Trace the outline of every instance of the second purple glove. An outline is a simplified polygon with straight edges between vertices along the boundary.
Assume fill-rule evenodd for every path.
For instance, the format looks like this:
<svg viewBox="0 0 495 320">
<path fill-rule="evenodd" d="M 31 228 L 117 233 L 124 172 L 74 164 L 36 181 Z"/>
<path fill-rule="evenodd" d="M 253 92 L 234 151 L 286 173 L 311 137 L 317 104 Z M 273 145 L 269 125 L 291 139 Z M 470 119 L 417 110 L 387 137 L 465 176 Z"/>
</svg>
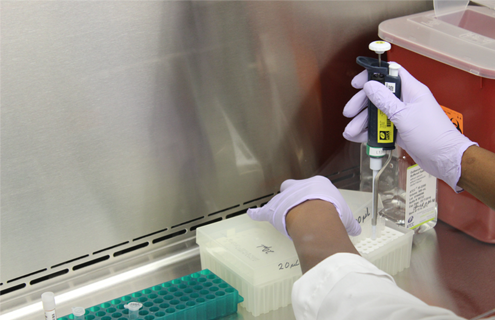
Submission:
<svg viewBox="0 0 495 320">
<path fill-rule="evenodd" d="M 396 98 L 393 93 L 382 84 L 376 81 L 368 81 L 366 70 L 356 76 L 352 82 L 353 88 L 364 88 L 354 96 L 346 105 L 343 112 L 345 117 L 355 117 L 347 126 L 343 134 L 346 139 L 355 142 L 367 142 L 367 111 L 360 112 L 367 107 L 368 97 L 377 108 L 383 111 L 398 129 L 397 143 L 400 147 L 407 151 L 419 166 L 427 172 L 443 180 L 456 191 L 462 190 L 457 185 L 461 172 L 461 162 L 464 151 L 471 145 L 477 145 L 458 131 L 449 119 L 426 86 L 417 80 L 402 67 L 398 72 L 402 82 L 402 101 Z"/>
<path fill-rule="evenodd" d="M 262 208 L 250 209 L 246 212 L 253 220 L 270 222 L 278 231 L 290 238 L 286 229 L 286 216 L 289 211 L 296 206 L 306 201 L 318 199 L 330 202 L 334 205 L 349 235 L 354 236 L 361 234 L 361 228 L 357 221 L 354 219 L 353 214 L 338 190 L 328 179 L 322 176 L 315 176 L 311 178 L 300 180 L 287 180 L 282 183 L 279 194 L 274 197 L 265 205 Z"/>
</svg>

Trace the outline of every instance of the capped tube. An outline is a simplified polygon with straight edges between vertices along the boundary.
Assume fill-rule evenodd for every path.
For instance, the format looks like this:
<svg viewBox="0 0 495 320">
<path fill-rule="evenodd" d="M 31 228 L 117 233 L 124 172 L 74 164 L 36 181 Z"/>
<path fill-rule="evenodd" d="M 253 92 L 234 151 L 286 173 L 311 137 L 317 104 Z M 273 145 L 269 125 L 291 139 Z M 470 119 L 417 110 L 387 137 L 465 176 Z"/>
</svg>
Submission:
<svg viewBox="0 0 495 320">
<path fill-rule="evenodd" d="M 141 303 L 135 302 L 131 302 L 123 306 L 129 310 L 129 320 L 136 320 L 138 317 L 138 313 L 139 309 L 143 306 Z"/>
</svg>

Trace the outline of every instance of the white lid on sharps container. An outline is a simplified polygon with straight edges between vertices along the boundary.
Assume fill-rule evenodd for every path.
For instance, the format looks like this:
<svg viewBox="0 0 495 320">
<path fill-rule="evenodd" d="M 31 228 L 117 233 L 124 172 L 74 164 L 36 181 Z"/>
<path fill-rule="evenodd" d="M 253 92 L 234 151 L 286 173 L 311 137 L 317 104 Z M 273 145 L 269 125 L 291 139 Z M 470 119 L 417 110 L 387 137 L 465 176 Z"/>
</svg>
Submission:
<svg viewBox="0 0 495 320">
<path fill-rule="evenodd" d="M 434 0 L 434 7 L 435 15 L 437 16 L 441 16 L 447 14 L 464 10 L 467 6 L 470 1 L 471 0 Z"/>
<path fill-rule="evenodd" d="M 495 27 L 495 0 L 473 0 L 485 6 L 468 5 L 469 0 L 434 0 L 434 10 L 416 13 L 407 16 L 389 19 L 380 23 L 378 33 L 380 38 L 397 46 L 426 57 L 477 76 L 489 79 L 495 79 L 495 37 L 493 31 Z"/>
<path fill-rule="evenodd" d="M 54 293 L 52 292 L 46 292 L 41 295 L 42 300 L 43 308 L 45 311 L 50 311 L 55 309 L 55 302 Z"/>
</svg>

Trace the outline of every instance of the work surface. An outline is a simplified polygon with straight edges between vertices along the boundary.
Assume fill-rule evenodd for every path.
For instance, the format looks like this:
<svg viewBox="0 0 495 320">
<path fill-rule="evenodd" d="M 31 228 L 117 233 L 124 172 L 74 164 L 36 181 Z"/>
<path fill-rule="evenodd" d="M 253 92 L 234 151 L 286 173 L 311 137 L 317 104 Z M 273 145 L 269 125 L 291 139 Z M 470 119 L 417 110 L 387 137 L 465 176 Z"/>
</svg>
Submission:
<svg viewBox="0 0 495 320">
<path fill-rule="evenodd" d="M 431 305 L 447 308 L 468 319 L 475 317 L 495 307 L 495 244 L 487 244 L 479 241 L 440 221 L 434 229 L 422 234 L 414 235 L 411 263 L 411 267 L 393 276 L 400 287 L 416 296 Z M 252 316 L 241 307 L 237 319 L 295 319 L 291 305 L 256 318 Z"/>
<path fill-rule="evenodd" d="M 398 285 L 405 290 L 413 294 L 429 304 L 449 308 L 461 316 L 469 319 L 479 315 L 495 307 L 495 244 L 487 244 L 479 241 L 444 223 L 439 221 L 435 229 L 423 234 L 415 235 L 413 242 L 413 248 L 410 268 L 398 274 L 394 277 Z"/>
<path fill-rule="evenodd" d="M 434 229 L 414 237 L 411 264 L 409 268 L 394 276 L 398 285 L 429 304 L 447 308 L 468 319 L 475 317 L 495 307 L 495 245 L 482 243 L 440 221 Z M 82 288 L 75 289 L 59 297 L 57 311 L 58 317 L 70 313 L 71 307 L 80 306 L 87 308 L 102 302 L 189 274 L 199 271 L 201 268 L 199 256 L 199 250 L 193 238 L 184 243 L 184 250 L 180 254 L 171 256 L 157 252 L 139 257 L 142 261 L 139 268 L 134 267 L 110 276 L 106 279 Z M 256 317 L 254 317 L 241 306 L 237 313 L 223 319 L 264 320 L 295 319 L 291 305 Z M 43 318 L 40 304 L 23 309 L 30 309 L 20 316 L 8 312 L 1 315 L 0 320 L 13 319 L 33 320 Z M 86 277 L 98 277 L 97 272 Z"/>
</svg>

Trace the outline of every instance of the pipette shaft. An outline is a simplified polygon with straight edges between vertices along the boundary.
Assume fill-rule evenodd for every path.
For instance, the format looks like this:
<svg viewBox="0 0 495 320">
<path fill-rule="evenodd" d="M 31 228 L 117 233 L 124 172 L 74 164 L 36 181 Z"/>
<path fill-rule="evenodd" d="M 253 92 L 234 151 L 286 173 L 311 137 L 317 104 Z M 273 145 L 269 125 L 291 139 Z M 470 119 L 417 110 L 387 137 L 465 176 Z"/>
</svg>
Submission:
<svg viewBox="0 0 495 320">
<path fill-rule="evenodd" d="M 378 216 L 378 187 L 379 179 L 381 175 L 385 170 L 389 164 L 392 158 L 391 152 L 389 150 L 387 160 L 381 168 L 381 163 L 382 161 L 380 157 L 379 162 L 375 160 L 376 164 L 372 168 L 373 164 L 370 164 L 370 168 L 371 166 L 373 171 L 372 190 L 372 214 L 371 218 L 372 230 L 372 239 L 375 240 L 377 236 L 376 231 L 377 222 Z M 376 170 L 379 164 L 380 168 Z"/>
<path fill-rule="evenodd" d="M 368 103 L 368 134 L 367 153 L 370 157 L 370 168 L 373 172 L 372 201 L 372 239 L 376 239 L 376 229 L 378 214 L 378 182 L 381 174 L 391 159 L 390 153 L 386 165 L 382 167 L 382 159 L 386 154 L 385 150 L 392 150 L 395 148 L 396 132 L 396 128 L 383 112 L 378 109 L 370 100 Z M 392 47 L 389 42 L 381 41 L 375 41 L 369 44 L 369 49 L 373 51 L 378 55 L 378 59 L 363 57 L 357 57 L 357 63 L 368 70 L 368 80 L 373 80 L 378 81 L 386 85 L 396 96 L 400 98 L 401 81 L 398 75 L 398 71 L 399 65 L 395 63 L 382 62 L 381 55 Z"/>
</svg>

